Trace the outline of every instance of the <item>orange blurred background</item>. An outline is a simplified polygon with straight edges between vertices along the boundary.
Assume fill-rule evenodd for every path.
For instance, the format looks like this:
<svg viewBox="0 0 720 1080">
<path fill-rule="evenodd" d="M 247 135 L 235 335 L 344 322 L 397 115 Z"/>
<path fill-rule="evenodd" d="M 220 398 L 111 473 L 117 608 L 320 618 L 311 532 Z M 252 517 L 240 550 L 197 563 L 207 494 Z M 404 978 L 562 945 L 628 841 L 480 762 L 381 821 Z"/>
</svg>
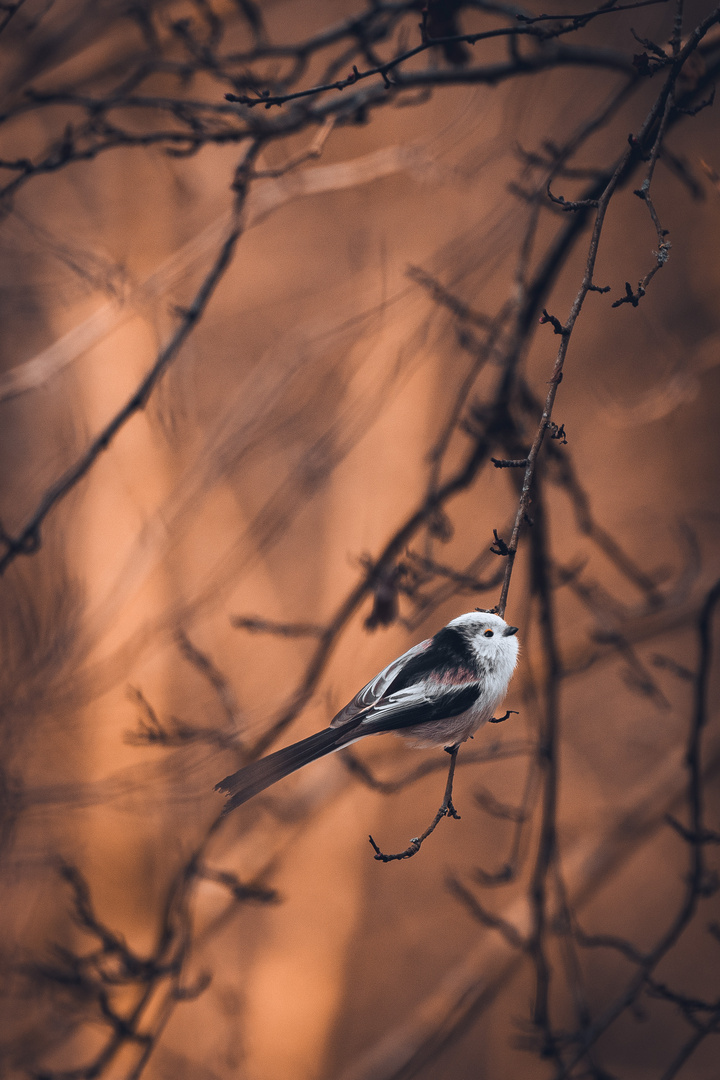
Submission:
<svg viewBox="0 0 720 1080">
<path fill-rule="evenodd" d="M 418 266 L 478 312 L 495 314 L 512 294 L 529 208 L 511 187 L 530 179 L 519 152 L 562 140 L 607 99 L 619 76 L 592 67 L 562 69 L 495 86 L 457 86 L 374 110 L 368 124 L 335 127 L 318 157 L 281 177 L 256 180 L 246 208 L 246 231 L 206 313 L 143 410 L 133 417 L 43 527 L 41 550 L 14 562 L 0 582 L 4 655 L 2 949 L 8 974 L 3 1011 L 4 1076 L 80 1076 L 111 1031 L 86 985 L 57 977 L 61 948 L 87 957 L 99 941 L 73 918 L 73 892 L 57 860 L 81 869 L 97 919 L 139 956 L 150 956 L 168 919 L 183 922 L 182 986 L 199 990 L 181 1001 L 161 979 L 145 1001 L 142 979 L 112 988 L 113 1008 L 127 1016 L 143 1001 L 142 1031 L 154 1033 L 151 1053 L 131 1039 L 98 1075 L 276 1080 L 554 1076 L 532 1043 L 533 967 L 496 931 L 478 922 L 447 885 L 456 878 L 522 931 L 528 927 L 527 883 L 538 841 L 538 773 L 525 749 L 537 740 L 544 658 L 523 540 L 511 587 L 507 619 L 520 626 L 521 662 L 506 703 L 520 715 L 477 736 L 468 757 L 498 748 L 494 759 L 459 765 L 454 799 L 462 820 L 443 821 L 415 859 L 386 865 L 373 860 L 367 836 L 398 852 L 429 823 L 443 795 L 441 770 L 387 795 L 371 789 L 337 755 L 314 764 L 234 813 L 205 840 L 222 804 L 213 788 L 292 701 L 318 639 L 250 632 L 231 624 L 239 616 L 325 627 L 364 571 L 426 494 L 431 453 L 473 363 L 450 314 L 407 271 Z M 672 241 L 671 258 L 637 307 L 609 305 L 650 268 L 656 238 L 645 206 L 625 187 L 611 204 L 595 276 L 612 294 L 589 296 L 571 343 L 555 410 L 596 519 L 655 583 L 663 601 L 654 609 L 580 529 L 552 469 L 544 486 L 561 658 L 559 844 L 566 885 L 584 930 L 623 936 L 644 950 L 660 936 L 681 898 L 688 849 L 662 816 L 680 815 L 700 603 L 717 576 L 720 193 L 700 161 L 720 171 L 716 110 L 709 108 L 671 130 L 667 144 L 697 180 L 697 194 L 660 160 L 652 198 Z M 16 534 L 49 486 L 132 394 L 203 279 L 224 231 L 239 148 L 230 144 L 174 159 L 160 147 L 119 149 L 32 179 L 17 195 L 2 225 L 2 525 Z M 116 5 L 64 5 L 4 40 L 5 99 L 15 102 L 26 86 L 100 85 L 138 51 L 137 31 Z M 464 610 L 496 603 L 498 592 L 442 591 L 440 578 L 414 596 L 399 596 L 400 618 L 368 631 L 369 597 L 344 627 L 311 699 L 276 745 L 317 731 L 381 666 Z M 490 468 L 446 506 L 451 537 L 414 536 L 409 548 L 459 572 L 494 574 L 493 528 L 507 538 L 518 498 L 510 472 Z M 632 1080 L 661 1076 L 689 1033 L 677 1007 L 643 997 L 598 1042 L 596 1067 Z M 626 986 L 633 965 L 612 950 L 578 950 L 582 977 L 572 984 L 561 938 L 552 942 L 555 1023 L 572 1031 L 581 1005 L 598 1015 Z M 709 896 L 656 977 L 695 995 L 717 998 L 717 896 Z M 348 3 L 261 4 L 272 37 L 292 41 L 353 11 Z M 612 161 L 641 122 L 658 88 L 650 81 L 581 152 L 583 167 Z M 412 751 L 388 735 L 352 751 L 383 780 L 399 778 L 438 753 Z M 30 111 L 4 124 L 2 157 L 15 160 L 51 138 L 59 119 L 50 111 Z M 594 41 L 632 51 L 628 28 L 665 41 L 671 15 L 659 6 L 593 28 Z M 530 388 L 543 399 L 558 341 L 545 325 L 530 339 L 523 367 Z M 587 232 L 568 256 L 547 305 L 564 320 L 583 276 Z M 480 890 L 475 869 L 495 874 L 512 856 L 516 825 L 497 803 L 533 813 L 520 836 L 516 880 Z M 706 821 L 717 829 L 718 710 L 705 730 Z M 180 914 L 166 911 L 170 887 L 201 844 L 203 866 Z M 257 167 L 276 170 L 311 143 L 315 129 L 269 145 Z M 681 1073 L 698 1080 L 717 1076 L 717 1040 L 705 1040 Z M 276 903 L 231 900 L 222 873 L 278 893 Z M 447 475 L 465 455 L 470 436 L 457 426 L 443 468 Z M 484 399 L 497 376 L 497 358 L 477 376 L 469 401 Z M 541 216 L 537 251 L 552 238 L 564 215 Z M 243 36 L 236 4 L 214 4 L 234 35 Z M 158 4 L 158 24 L 186 9 Z M 707 12 L 697 3 L 685 12 L 688 27 Z M 571 582 L 587 583 L 590 606 Z"/>
</svg>

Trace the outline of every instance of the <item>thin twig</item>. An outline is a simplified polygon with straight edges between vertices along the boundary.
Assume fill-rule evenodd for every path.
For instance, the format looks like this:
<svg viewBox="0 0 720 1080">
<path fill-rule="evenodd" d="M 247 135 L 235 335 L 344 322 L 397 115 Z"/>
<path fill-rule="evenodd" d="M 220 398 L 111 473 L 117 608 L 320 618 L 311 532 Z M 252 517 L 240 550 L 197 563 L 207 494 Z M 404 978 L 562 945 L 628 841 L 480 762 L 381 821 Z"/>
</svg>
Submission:
<svg viewBox="0 0 720 1080">
<path fill-rule="evenodd" d="M 412 839 L 407 848 L 396 854 L 384 854 L 370 835 L 369 841 L 375 853 L 374 858 L 379 861 L 386 863 L 410 858 L 417 854 L 425 840 L 432 834 L 439 823 L 445 817 L 460 818 L 452 802 L 452 793 L 455 768 L 459 745 L 455 745 L 451 748 L 447 748 L 450 755 L 450 762 L 443 801 L 432 822 L 420 836 Z"/>
</svg>

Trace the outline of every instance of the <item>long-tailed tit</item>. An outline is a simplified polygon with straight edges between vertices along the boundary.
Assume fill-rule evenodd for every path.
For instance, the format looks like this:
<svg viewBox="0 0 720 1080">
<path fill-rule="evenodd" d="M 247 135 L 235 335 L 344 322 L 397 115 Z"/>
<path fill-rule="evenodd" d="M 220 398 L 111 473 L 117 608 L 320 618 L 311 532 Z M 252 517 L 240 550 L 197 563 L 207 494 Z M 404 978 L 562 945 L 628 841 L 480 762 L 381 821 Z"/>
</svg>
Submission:
<svg viewBox="0 0 720 1080">
<path fill-rule="evenodd" d="M 469 738 L 492 714 L 504 698 L 518 658 L 517 627 L 510 626 L 498 615 L 474 610 L 452 620 L 433 637 L 419 643 L 384 668 L 337 714 L 326 729 L 248 765 L 221 781 L 215 788 L 229 796 L 224 811 L 228 813 L 285 776 L 316 759 L 347 746 L 369 735 L 394 732 L 407 738 L 415 747 L 456 746 Z"/>
</svg>

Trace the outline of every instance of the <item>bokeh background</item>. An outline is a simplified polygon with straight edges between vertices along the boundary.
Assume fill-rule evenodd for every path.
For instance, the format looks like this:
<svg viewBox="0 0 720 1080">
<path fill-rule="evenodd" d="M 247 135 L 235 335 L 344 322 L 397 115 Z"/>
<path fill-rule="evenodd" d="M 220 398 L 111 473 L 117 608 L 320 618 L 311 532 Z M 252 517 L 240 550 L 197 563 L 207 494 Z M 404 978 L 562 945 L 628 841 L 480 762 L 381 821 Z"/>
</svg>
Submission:
<svg viewBox="0 0 720 1080">
<path fill-rule="evenodd" d="M 391 602 L 375 626 L 372 581 L 327 638 L 347 599 L 430 490 L 464 461 L 507 357 L 509 331 L 486 351 L 488 319 L 514 301 L 569 217 L 544 197 L 531 256 L 523 255 L 544 161 L 615 94 L 629 73 L 587 61 L 487 84 L 479 81 L 396 93 L 353 123 L 341 116 L 314 157 L 293 166 L 321 128 L 312 118 L 262 147 L 244 210 L 245 232 L 205 311 L 148 400 L 43 523 L 40 550 L 14 559 L 2 575 L 2 1071 L 7 1077 L 297 1080 L 562 1076 L 576 1043 L 544 1057 L 534 1014 L 536 967 L 472 903 L 528 933 L 533 922 L 530 886 L 540 847 L 545 771 L 536 746 L 546 728 L 547 639 L 524 530 L 506 616 L 520 627 L 521 661 L 506 704 L 519 712 L 460 751 L 454 798 L 462 820 L 442 822 L 414 859 L 386 864 L 373 860 L 368 834 L 386 851 L 400 851 L 429 824 L 444 792 L 446 760 L 384 736 L 303 770 L 222 821 L 214 783 L 235 769 L 284 716 L 275 746 L 318 730 L 387 661 L 464 610 L 497 603 L 503 558 L 490 552 L 494 529 L 507 540 L 517 504 L 517 472 L 485 465 L 473 482 L 420 523 L 382 570 Z M 553 417 L 568 436 L 543 448 L 541 525 L 559 655 L 557 860 L 546 874 L 552 1029 L 584 1031 L 627 995 L 642 953 L 662 939 L 683 901 L 693 846 L 665 821 L 669 813 L 688 825 L 686 751 L 697 691 L 700 609 L 719 572 L 717 483 L 720 358 L 720 160 L 716 107 L 673 122 L 653 178 L 653 201 L 673 246 L 639 305 L 610 306 L 653 267 L 657 236 L 636 188 L 644 165 L 611 201 L 594 279 L 612 292 L 589 295 L 571 342 Z M 161 140 L 61 160 L 6 193 L 0 230 L 2 526 L 18 535 L 47 490 L 134 393 L 208 273 L 228 223 L 241 141 L 228 139 L 176 157 Z M 41 160 L 76 120 L 77 96 L 109 96 L 145 54 L 185 60 L 188 32 L 223 53 L 252 48 L 253 12 L 260 12 L 270 41 L 297 42 L 345 20 L 356 8 L 337 2 L 85 4 L 21 4 L 2 32 L 2 161 Z M 704 1024 L 680 1075 L 706 1080 L 718 1076 L 717 847 L 710 843 L 698 906 L 651 977 L 625 1004 L 571 1076 L 661 1078 Z M 621 154 L 657 96 L 663 73 L 642 81 L 552 183 L 570 199 Z M 600 18 L 581 31 L 583 45 L 631 57 L 671 38 L 675 8 L 662 4 Z M 521 379 L 543 401 L 559 338 L 536 318 L 521 342 Z M 220 103 L 230 87 L 199 61 L 183 85 L 175 69 L 156 72 L 147 94 Z M 588 226 L 569 247 L 541 305 L 564 321 L 583 277 Z M 717 691 L 710 679 L 701 771 L 707 828 L 719 828 Z M 460 30 L 495 27 L 500 16 L 478 4 L 460 5 Z M 513 397 L 519 442 L 529 445 L 541 412 Z M 378 50 L 412 46 L 422 4 Z M 117 121 L 151 133 L 169 123 L 150 109 Z M 717 27 L 694 77 L 701 82 L 717 61 Z M 711 12 L 708 4 L 685 5 L 685 33 Z M 436 48 L 420 61 L 448 73 L 452 59 Z M 305 633 L 279 633 L 275 624 L 304 624 Z M 213 45 L 213 17 L 226 35 Z"/>
</svg>

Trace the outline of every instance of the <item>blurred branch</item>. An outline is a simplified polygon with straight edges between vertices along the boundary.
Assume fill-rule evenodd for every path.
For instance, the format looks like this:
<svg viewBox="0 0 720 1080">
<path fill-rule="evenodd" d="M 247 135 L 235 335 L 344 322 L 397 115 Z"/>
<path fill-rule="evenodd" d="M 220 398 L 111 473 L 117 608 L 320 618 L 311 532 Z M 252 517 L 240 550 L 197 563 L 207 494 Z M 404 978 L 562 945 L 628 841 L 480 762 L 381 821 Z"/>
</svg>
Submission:
<svg viewBox="0 0 720 1080">
<path fill-rule="evenodd" d="M 510 741 L 463 752 L 462 765 L 523 755 L 530 758 L 519 806 L 481 790 L 475 798 L 485 812 L 513 823 L 510 854 L 496 873 L 474 870 L 473 886 L 506 886 L 529 863 L 525 894 L 492 912 L 456 874 L 448 886 L 475 923 L 490 931 L 414 1015 L 345 1073 L 346 1078 L 409 1078 L 441 1054 L 482 1014 L 526 960 L 534 966 L 536 1052 L 555 1063 L 556 1076 L 603 1075 L 593 1056 L 599 1038 L 646 992 L 674 1007 L 692 1029 L 662 1077 L 670 1080 L 720 1023 L 717 1001 L 682 993 L 655 975 L 716 885 L 707 863 L 719 833 L 705 822 L 706 789 L 720 766 L 718 747 L 707 736 L 713 624 L 720 584 L 708 592 L 698 619 L 699 661 L 694 673 L 672 655 L 652 662 L 694 687 L 694 709 L 685 749 L 686 790 L 678 791 L 678 762 L 670 759 L 643 789 L 632 791 L 615 825 L 600 822 L 594 835 L 564 843 L 558 819 L 562 683 L 608 658 L 620 657 L 634 689 L 665 709 L 669 702 L 636 646 L 698 617 L 684 576 L 671 589 L 594 516 L 586 471 L 573 458 L 564 424 L 553 417 L 574 331 L 589 292 L 610 309 L 594 279 L 607 212 L 617 193 L 642 169 L 640 188 L 658 244 L 652 269 L 611 306 L 636 306 L 671 252 L 653 184 L 656 163 L 664 158 L 695 195 L 690 171 L 664 145 L 674 125 L 712 104 L 706 94 L 719 71 L 716 8 L 683 39 L 680 0 L 666 47 L 635 34 L 644 53 L 561 40 L 600 20 L 655 3 L 605 4 L 584 12 L 536 15 L 502 3 L 422 6 L 417 0 L 372 3 L 350 17 L 290 44 L 273 43 L 257 4 L 241 0 L 230 18 L 198 0 L 190 17 L 163 22 L 159 5 L 139 5 L 131 14 L 144 46 L 125 49 L 108 72 L 84 73 L 75 86 L 44 80 L 8 101 L 0 120 L 11 143 L 14 122 L 27 118 L 48 142 L 14 150 L 0 164 L 9 178 L 0 192 L 6 206 L 31 180 L 96 158 L 109 149 L 160 150 L 178 160 L 212 147 L 244 146 L 242 161 L 229 178 L 236 209 L 192 248 L 213 249 L 213 264 L 143 381 L 73 465 L 46 491 L 16 536 L 0 528 L 0 570 L 40 549 L 46 518 L 89 472 L 128 421 L 140 411 L 210 305 L 244 230 L 295 196 L 341 189 L 408 168 L 415 148 L 392 147 L 319 170 L 295 171 L 320 155 L 332 131 L 366 122 L 374 108 L 427 101 L 424 93 L 460 85 L 490 85 L 569 67 L 593 68 L 614 78 L 607 100 L 559 145 L 547 138 L 522 156 L 524 228 L 511 297 L 487 313 L 422 268 L 410 267 L 408 275 L 443 313 L 439 346 L 460 357 L 427 457 L 426 489 L 394 523 L 324 624 L 232 615 L 231 625 L 249 632 L 312 640 L 312 652 L 290 696 L 245 756 L 258 758 L 292 724 L 316 692 L 337 647 L 363 604 L 372 599 L 366 630 L 398 622 L 412 628 L 449 597 L 500 588 L 497 610 L 503 615 L 526 527 L 530 593 L 527 622 L 539 631 L 540 689 L 531 670 L 515 684 L 539 705 L 539 739 Z M 33 1073 L 48 1080 L 89 1080 L 107 1075 L 126 1046 L 136 1054 L 128 1077 L 140 1078 L 177 1004 L 202 994 L 210 977 L 186 978 L 199 937 L 195 924 L 198 884 L 207 881 L 225 891 L 227 903 L 214 928 L 239 904 L 278 901 L 261 876 L 240 877 L 210 864 L 221 820 L 217 815 L 166 884 L 154 946 L 142 957 L 96 915 L 89 885 L 77 868 L 64 863 L 60 872 L 72 891 L 74 923 L 92 942 L 91 951 L 59 949 L 36 977 L 73 995 L 103 1032 L 103 1047 L 80 1068 Z M 643 950 L 618 934 L 584 932 L 577 917 L 585 904 L 665 825 L 688 850 L 688 871 L 682 901 L 651 948 Z M 240 714 L 232 684 L 213 660 L 179 631 L 177 647 L 216 693 L 227 723 L 205 729 L 161 714 L 138 689 L 132 692 L 141 717 L 128 742 L 172 747 L 200 741 L 237 751 Z M 485 467 L 512 492 L 512 528 L 499 509 L 493 537 L 465 538 L 445 561 L 434 557 L 437 545 L 453 538 L 452 500 L 473 488 Z M 551 545 L 549 483 L 569 501 L 576 532 L 620 574 L 619 600 L 585 570 L 585 560 Z M 632 976 L 599 1015 L 593 1017 L 576 950 L 601 948 L 615 952 L 634 968 Z M 583 165 L 577 155 L 635 97 L 644 104 L 650 78 L 663 82 L 642 124 L 596 168 Z M 5 398 L 39 384 L 110 322 L 102 319 L 39 365 L 11 370 L 0 383 Z M 441 756 L 385 781 L 349 752 L 340 757 L 349 773 L 372 790 L 388 795 L 445 766 Z M 521 367 L 539 325 L 559 340 L 546 392 L 535 395 Z M 552 311 L 552 291 L 588 225 L 591 231 L 574 300 L 564 321 Z M 442 804 L 427 830 L 400 853 L 385 855 L 370 837 L 378 861 L 412 858 L 443 817 L 456 816 L 452 794 L 458 747 L 453 747 Z M 561 640 L 557 608 L 564 588 L 592 616 L 596 629 Z M 258 166 L 261 151 L 288 137 L 304 145 L 276 168 Z M 472 34 L 456 32 L 460 14 L 502 22 Z M 312 496 L 312 460 L 291 477 L 304 502 Z M 571 1032 L 556 1026 L 565 989 L 575 1013 Z M 163 295 L 170 277 L 154 278 L 134 298 Z M 242 51 L 227 45 L 228 28 L 239 25 L 250 45 Z M 470 64 L 484 43 L 508 45 L 505 60 L 492 51 Z M 582 187 L 575 199 L 553 193 L 557 181 Z M 1 34 L 23 0 L 0 11 Z M 139 992 L 129 1010 L 118 992 L 130 986 Z M 623 599 L 628 586 L 642 594 L 636 610 Z M 287 502 L 292 484 L 277 496 Z"/>
<path fill-rule="evenodd" d="M 105 304 L 33 358 L 0 373 L 0 402 L 43 386 L 68 364 L 79 358 L 85 351 L 139 311 L 173 294 L 179 280 L 200 260 L 217 249 L 231 224 L 232 213 L 224 213 L 165 260 L 143 282 L 121 291 L 120 301 Z M 295 199 L 353 187 L 404 171 L 410 171 L 423 164 L 420 147 L 394 145 L 346 161 L 305 170 L 296 175 L 261 181 L 253 180 L 247 193 L 243 214 L 244 232 L 267 220 L 269 215 Z"/>
<path fill-rule="evenodd" d="M 529 498 L 538 455 L 551 422 L 556 394 L 564 373 L 564 364 L 572 334 L 588 293 L 595 289 L 593 278 L 604 221 L 610 201 L 617 188 L 647 144 L 651 141 L 651 167 L 654 168 L 667 125 L 674 87 L 683 65 L 710 29 L 720 21 L 720 9 L 716 9 L 697 26 L 675 58 L 663 87 L 637 134 L 632 136 L 628 147 L 620 158 L 596 203 L 596 214 L 583 279 L 566 321 L 561 325 L 558 321 L 560 341 L 541 418 L 528 454 L 519 502 L 512 535 L 508 548 L 505 578 L 496 610 L 504 616 L 521 528 L 528 517 Z M 582 210 L 595 204 L 595 200 L 584 199 L 581 206 Z M 649 188 L 652 171 L 647 178 Z"/>
<path fill-rule="evenodd" d="M 632 1005 L 648 983 L 657 967 L 673 948 L 693 918 L 701 899 L 717 890 L 717 883 L 709 877 L 705 859 L 705 835 L 703 793 L 706 767 L 703 760 L 703 733 L 707 723 L 709 678 L 712 667 L 712 620 L 720 598 L 720 580 L 707 594 L 698 620 L 699 658 L 695 683 L 693 708 L 687 742 L 685 760 L 687 775 L 685 797 L 690 823 L 687 838 L 689 865 L 683 897 L 673 918 L 654 946 L 638 959 L 637 970 L 622 993 L 596 1020 L 577 1032 L 572 1041 L 579 1046 L 570 1059 L 557 1073 L 558 1079 L 567 1077 L 604 1032 Z M 701 1040 L 692 1041 L 681 1053 L 680 1061 L 687 1059 L 682 1055 L 691 1053 Z M 712 1024 L 705 1033 L 710 1034 Z"/>
<path fill-rule="evenodd" d="M 510 950 L 504 934 L 484 935 L 468 955 L 438 978 L 438 988 L 421 1002 L 403 1021 L 362 1052 L 339 1075 L 338 1080 L 409 1080 L 456 1043 L 489 1009 L 526 960 L 526 954 Z M 568 841 L 562 848 L 562 862 L 572 909 L 579 914 L 665 826 L 666 816 L 684 802 L 686 791 L 678 772 L 676 756 L 672 755 L 659 766 L 640 791 L 634 791 L 623 807 L 616 809 L 610 822 L 599 821 L 595 833 Z M 531 928 L 531 918 L 527 898 L 523 896 L 509 903 L 501 915 L 522 940 Z M 720 746 L 716 740 L 701 769 L 704 786 L 713 782 L 720 772 Z"/>
<path fill-rule="evenodd" d="M 285 637 L 322 637 L 325 632 L 321 625 L 306 623 L 280 623 L 253 616 L 230 616 L 230 622 L 233 627 L 246 630 L 252 633 L 265 633 Z"/>
<path fill-rule="evenodd" d="M 215 691 L 226 715 L 228 731 L 238 737 L 241 724 L 240 711 L 235 693 L 229 681 L 208 655 L 202 652 L 194 646 L 182 629 L 177 635 L 177 640 L 180 650 L 185 657 L 210 684 Z"/>
<path fill-rule="evenodd" d="M 153 390 L 167 368 L 174 360 L 194 327 L 201 318 L 216 288 L 231 260 L 238 240 L 243 231 L 238 217 L 224 240 L 211 268 L 188 308 L 179 312 L 180 321 L 170 340 L 159 353 L 153 365 L 123 407 L 94 439 L 78 459 L 45 493 L 28 521 L 14 537 L 3 531 L 0 539 L 5 549 L 0 558 L 0 576 L 19 555 L 34 554 L 41 546 L 41 529 L 44 521 L 57 504 L 63 500 L 87 474 L 101 454 L 107 449 L 118 433 L 133 416 L 144 409 Z M 245 164 L 248 168 L 253 154 L 249 154 Z"/>
</svg>

